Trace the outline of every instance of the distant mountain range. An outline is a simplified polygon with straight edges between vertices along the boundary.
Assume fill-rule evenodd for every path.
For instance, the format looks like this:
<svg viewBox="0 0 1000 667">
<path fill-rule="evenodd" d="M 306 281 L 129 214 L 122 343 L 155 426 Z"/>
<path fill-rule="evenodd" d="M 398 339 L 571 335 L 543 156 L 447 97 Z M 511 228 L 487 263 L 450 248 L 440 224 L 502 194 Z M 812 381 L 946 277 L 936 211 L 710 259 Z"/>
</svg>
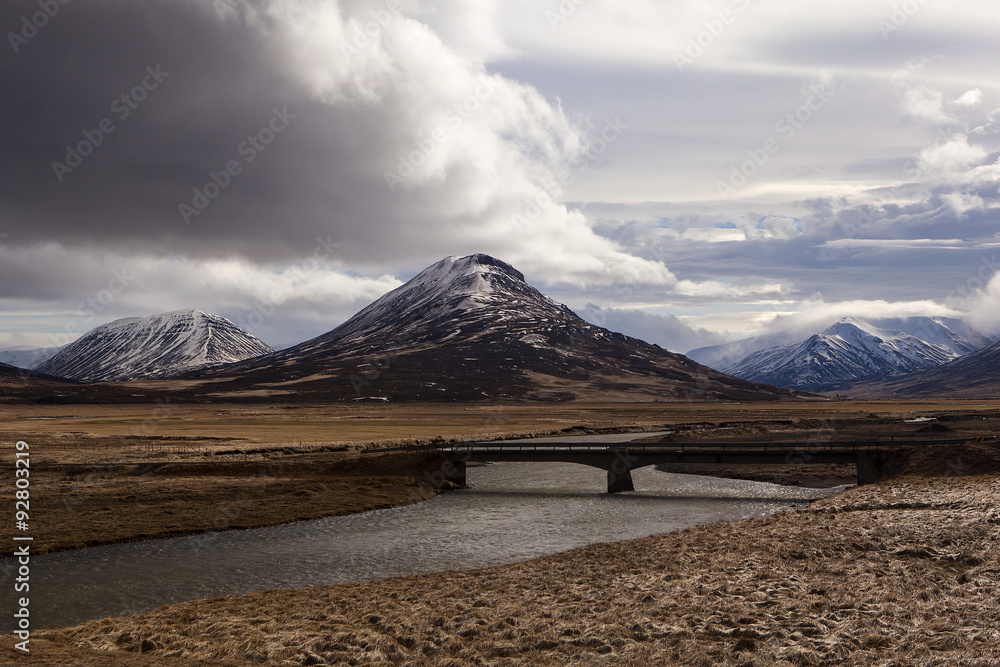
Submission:
<svg viewBox="0 0 1000 667">
<path fill-rule="evenodd" d="M 796 393 L 739 380 L 697 364 L 683 356 L 588 323 L 525 282 L 523 274 L 504 262 L 484 254 L 445 258 L 365 308 L 336 329 L 309 341 L 262 358 L 183 376 L 204 381 L 201 388 L 192 391 L 266 394 L 273 398 L 295 395 L 296 400 L 335 400 L 373 398 L 395 400 L 472 400 L 513 398 L 535 400 L 679 400 L 771 400 L 796 398 Z"/>
<path fill-rule="evenodd" d="M 42 364 L 62 349 L 62 346 L 56 347 L 41 347 L 35 348 L 24 346 L 0 350 L 0 364 L 5 364 L 19 368 L 26 369 L 33 369 Z"/>
<path fill-rule="evenodd" d="M 271 348 L 227 319 L 195 310 L 189 310 L 144 317 L 123 318 L 95 328 L 34 368 L 39 373 L 82 382 L 100 382 L 169 377 L 196 370 L 240 361 L 270 353 Z"/>
<path fill-rule="evenodd" d="M 803 340 L 775 345 L 768 345 L 788 335 L 779 333 L 726 345 L 699 349 L 689 353 L 690 357 L 710 363 L 719 370 L 747 380 L 808 391 L 821 392 L 848 388 L 857 383 L 892 377 L 939 367 L 991 344 L 994 340 L 959 319 L 914 317 L 901 319 L 867 321 L 856 318 L 845 318 L 826 329 Z"/>
<path fill-rule="evenodd" d="M 61 397 L 78 394 L 99 401 L 101 389 L 80 389 L 92 383 L 181 378 L 184 384 L 149 388 L 197 400 L 227 399 L 316 401 L 337 400 L 721 400 L 748 401 L 804 398 L 809 391 L 904 395 L 928 395 L 964 391 L 981 395 L 1000 388 L 1000 353 L 994 340 L 960 319 L 922 317 L 870 320 L 849 317 L 800 340 L 787 331 L 693 351 L 686 357 L 586 322 L 524 281 L 524 275 L 505 262 L 484 254 L 444 258 L 398 288 L 389 292 L 328 333 L 277 352 L 226 319 L 196 310 L 122 319 L 100 326 L 64 348 L 7 351 L 6 359 L 34 368 L 35 374 L 0 363 L 0 387 L 6 395 L 34 384 Z M 145 396 L 114 385 L 107 385 L 117 400 Z M 61 387 L 58 378 L 72 381 Z"/>
</svg>

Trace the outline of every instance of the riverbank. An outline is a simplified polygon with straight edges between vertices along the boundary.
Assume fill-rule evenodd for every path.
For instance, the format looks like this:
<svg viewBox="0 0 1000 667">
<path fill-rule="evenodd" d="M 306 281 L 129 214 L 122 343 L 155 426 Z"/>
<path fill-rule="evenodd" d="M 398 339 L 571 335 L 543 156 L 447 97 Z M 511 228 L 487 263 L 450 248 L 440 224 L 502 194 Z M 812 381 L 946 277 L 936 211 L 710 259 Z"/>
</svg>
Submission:
<svg viewBox="0 0 1000 667">
<path fill-rule="evenodd" d="M 435 495 L 412 460 L 359 456 L 359 450 L 395 445 L 539 435 L 670 430 L 668 441 L 793 441 L 808 444 L 833 440 L 979 436 L 1000 431 L 1000 414 L 994 401 L 904 402 L 830 402 L 816 403 L 750 404 L 440 404 L 304 406 L 178 405 L 27 405 L 10 407 L 0 420 L 0 437 L 29 442 L 32 459 L 32 523 L 35 553 L 227 529 L 252 528 L 398 506 L 429 499 Z M 672 471 L 821 487 L 853 482 L 851 467 L 796 466 L 786 470 L 763 466 L 733 470 L 707 466 Z M 0 520 L 5 536 L 15 534 L 12 513 Z M 13 486 L 0 490 L 0 500 L 13 503 Z M 0 466 L 0 473 L 13 474 L 9 462 Z"/>
<path fill-rule="evenodd" d="M 914 460 L 900 463 L 902 477 L 845 491 L 804 508 L 759 519 L 710 525 L 628 542 L 595 545 L 515 565 L 300 590 L 282 590 L 172 605 L 134 617 L 108 619 L 37 635 L 66 647 L 74 643 L 131 659 L 144 650 L 151 666 L 157 656 L 231 664 L 372 664 L 385 661 L 420 665 L 614 664 L 729 665 L 988 665 L 1000 660 L 1000 635 L 994 620 L 1000 560 L 1000 450 L 991 444 L 926 451 Z M 955 462 L 989 474 L 953 477 Z"/>
<path fill-rule="evenodd" d="M 400 454 L 360 456 L 356 453 L 328 453 L 321 455 L 286 456 L 245 461 L 175 461 L 106 465 L 68 464 L 32 467 L 32 552 L 38 554 L 91 546 L 225 530 L 259 528 L 292 522 L 397 507 L 434 498 L 438 494 L 419 474 L 424 457 Z M 3 491 L 13 505 L 12 487 Z"/>
</svg>

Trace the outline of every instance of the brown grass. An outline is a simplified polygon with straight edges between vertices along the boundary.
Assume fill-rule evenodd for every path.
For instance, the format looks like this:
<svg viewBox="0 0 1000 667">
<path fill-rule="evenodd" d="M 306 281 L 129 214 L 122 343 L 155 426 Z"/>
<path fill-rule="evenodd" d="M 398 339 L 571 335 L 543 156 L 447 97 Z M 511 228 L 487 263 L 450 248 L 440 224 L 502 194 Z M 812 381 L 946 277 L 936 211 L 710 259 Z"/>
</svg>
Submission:
<svg viewBox="0 0 1000 667">
<path fill-rule="evenodd" d="M 388 444 L 500 437 L 504 434 L 672 429 L 671 440 L 723 439 L 821 442 L 827 439 L 916 437 L 923 424 L 906 424 L 903 419 L 934 414 L 949 419 L 947 437 L 978 435 L 1000 431 L 996 404 L 971 402 L 883 403 L 832 402 L 828 403 L 720 405 L 700 404 L 600 404 L 248 406 L 227 405 L 141 406 L 17 406 L 0 415 L 0 430 L 9 440 L 26 439 L 32 447 L 32 518 L 36 552 L 233 528 L 250 528 L 396 506 L 429 498 L 433 493 L 413 480 L 418 466 L 390 459 L 360 463 L 354 450 Z M 853 472 L 847 469 L 788 466 L 772 469 L 762 466 L 751 470 L 687 469 L 677 471 L 728 475 L 780 482 L 811 484 L 844 482 Z M 13 515 L 0 514 L 0 527 L 7 536 L 13 531 Z M 955 468 L 967 468 L 976 461 L 954 460 Z M 10 498 L 13 487 L 0 489 L 0 501 Z"/>
<path fill-rule="evenodd" d="M 570 429 L 651 429 L 686 424 L 707 427 L 735 422 L 758 422 L 757 433 L 774 433 L 774 420 L 809 422 L 805 434 L 824 435 L 829 425 L 876 415 L 881 422 L 900 422 L 903 418 L 951 413 L 998 412 L 996 401 L 927 401 L 923 402 L 834 402 L 733 404 L 669 403 L 465 404 L 354 404 L 269 406 L 160 404 L 156 405 L 19 405 L 0 408 L 0 441 L 26 440 L 32 445 L 34 458 L 47 462 L 114 462 L 160 460 L 199 457 L 216 452 L 287 446 L 308 448 L 332 445 L 355 447 L 406 442 L 428 442 L 435 438 L 468 439 L 516 434 L 548 434 Z"/>
<path fill-rule="evenodd" d="M 366 456 L 336 454 L 290 457 L 256 461 L 187 462 L 110 466 L 76 465 L 54 468 L 39 466 L 32 470 L 31 513 L 32 553 L 43 553 L 96 545 L 222 530 L 254 528 L 400 506 L 433 498 L 437 493 L 417 477 L 422 462 L 411 456 L 397 455 Z M 13 512 L 0 518 L 5 534 L 13 533 Z M 0 494 L 13 507 L 13 487 L 8 484 Z M 10 466 L 3 466 L 0 473 L 13 477 Z"/>
<path fill-rule="evenodd" d="M 273 664 L 370 664 L 380 662 L 435 665 L 610 664 L 635 665 L 1000 665 L 1000 636 L 994 620 L 1000 563 L 1000 481 L 983 473 L 1000 469 L 994 446 L 930 449 L 910 459 L 885 461 L 889 468 L 908 477 L 848 491 L 802 510 L 750 521 L 712 525 L 626 543 L 597 545 L 517 565 L 295 591 L 276 591 L 168 606 L 136 617 L 109 619 L 36 635 L 29 660 L 12 650 L 12 640 L 0 641 L 0 664 L 90 665 Z M 728 405 L 362 406 L 252 407 L 186 406 L 155 422 L 155 434 L 180 450 L 134 448 L 127 435 L 150 414 L 142 406 L 22 406 L 0 415 L 0 433 L 32 442 L 33 473 L 33 517 L 39 530 L 53 530 L 47 544 L 63 546 L 202 530 L 205 516 L 226 516 L 226 527 L 249 527 L 255 515 L 274 523 L 369 508 L 366 502 L 411 503 L 419 491 L 399 462 L 361 469 L 350 452 L 296 455 L 268 450 L 314 436 L 316 444 L 411 441 L 571 429 L 686 427 L 690 437 L 770 438 L 780 431 L 774 420 L 788 421 L 785 436 L 810 440 L 877 433 L 910 438 L 917 428 L 900 420 L 923 415 L 945 415 L 956 436 L 997 431 L 995 402 Z M 148 462 L 147 474 L 104 474 L 92 465 L 114 455 L 118 464 Z M 72 442 L 103 442 L 105 449 L 72 448 Z M 73 462 L 74 468 L 45 471 L 48 463 Z M 129 508 L 130 521 L 114 533 L 123 508 Z M 976 412 L 990 419 L 968 421 L 961 415 Z M 206 459 L 220 464 L 209 468 L 193 465 Z M 44 514 L 58 504 L 75 508 Z"/>
<path fill-rule="evenodd" d="M 1000 552 L 1000 480 L 993 476 L 908 478 L 853 489 L 800 510 L 743 522 L 715 524 L 629 542 L 596 545 L 514 565 L 302 590 L 276 591 L 173 605 L 134 617 L 107 619 L 41 635 L 45 638 L 110 651 L 150 651 L 155 655 L 279 664 L 543 665 L 547 664 L 694 665 L 1000 665 L 1000 633 L 995 622 Z"/>
</svg>

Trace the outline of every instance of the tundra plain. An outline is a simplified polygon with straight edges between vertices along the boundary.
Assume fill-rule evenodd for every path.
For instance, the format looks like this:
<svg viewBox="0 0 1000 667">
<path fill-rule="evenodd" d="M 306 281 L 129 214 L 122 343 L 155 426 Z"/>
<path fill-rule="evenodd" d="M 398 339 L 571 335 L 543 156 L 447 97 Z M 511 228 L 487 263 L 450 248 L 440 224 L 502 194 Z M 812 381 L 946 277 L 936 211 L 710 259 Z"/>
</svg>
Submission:
<svg viewBox="0 0 1000 667">
<path fill-rule="evenodd" d="M 176 665 L 213 664 L 541 664 L 814 665 L 998 665 L 996 629 L 986 620 L 996 600 L 1000 454 L 995 444 L 935 445 L 892 463 L 892 477 L 774 517 L 711 525 L 625 543 L 601 544 L 515 565 L 296 591 L 276 591 L 168 606 L 139 616 L 104 620 L 40 634 L 30 657 L 14 651 L 9 637 L 0 646 L 0 662 L 13 664 Z M 839 440 L 936 439 L 993 435 L 1000 431 L 1000 404 L 988 401 L 885 402 L 824 401 L 750 404 L 374 404 L 295 406 L 197 405 L 17 405 L 5 410 L 0 425 L 5 441 L 25 440 L 31 444 L 37 552 L 214 530 L 248 528 L 418 502 L 437 493 L 421 478 L 420 457 L 376 451 L 389 446 L 534 435 L 670 431 L 671 441 L 784 441 L 812 445 Z M 806 465 L 721 470 L 729 476 L 808 484 L 811 475 L 841 477 L 845 471 L 810 471 Z"/>
</svg>

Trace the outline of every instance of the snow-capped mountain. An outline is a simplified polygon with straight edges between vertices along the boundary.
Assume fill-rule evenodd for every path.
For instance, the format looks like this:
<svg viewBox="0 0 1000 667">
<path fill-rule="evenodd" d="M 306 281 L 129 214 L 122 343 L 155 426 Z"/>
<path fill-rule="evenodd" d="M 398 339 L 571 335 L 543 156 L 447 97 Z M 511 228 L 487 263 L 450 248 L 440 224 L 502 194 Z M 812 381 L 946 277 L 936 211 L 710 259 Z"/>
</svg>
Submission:
<svg viewBox="0 0 1000 667">
<path fill-rule="evenodd" d="M 267 345 L 226 319 L 197 310 L 188 310 L 144 317 L 123 318 L 95 328 L 36 368 L 39 373 L 85 382 L 96 382 L 169 377 L 197 369 L 245 360 L 272 352 Z"/>
<path fill-rule="evenodd" d="M 981 332 L 964 320 L 954 318 L 934 317 L 912 317 L 908 318 L 869 320 L 870 324 L 879 328 L 897 330 L 911 335 L 927 343 L 942 346 L 952 351 L 958 357 L 977 351 L 994 343 L 997 339 Z"/>
<path fill-rule="evenodd" d="M 525 282 L 523 274 L 504 262 L 483 253 L 460 258 L 448 257 L 429 267 L 402 286 L 384 295 L 332 331 L 295 348 L 297 353 L 336 344 L 380 347 L 388 340 L 399 342 L 418 343 L 423 339 L 437 339 L 444 330 L 447 334 L 445 341 L 478 328 L 480 335 L 514 324 L 526 327 L 524 335 L 536 333 L 536 325 L 566 328 L 566 319 L 578 320 L 577 316 L 566 307 L 545 296 Z M 450 323 L 461 319 L 469 329 L 453 328 Z"/>
<path fill-rule="evenodd" d="M 938 317 L 882 318 L 858 318 L 848 317 L 839 321 L 857 322 L 862 325 L 884 330 L 893 330 L 909 334 L 927 343 L 943 346 L 953 351 L 957 357 L 988 346 L 997 340 L 980 332 L 962 319 Z M 829 326 L 837 322 L 830 322 L 810 331 L 785 329 L 762 335 L 719 345 L 708 346 L 688 351 L 686 355 L 699 363 L 721 370 L 731 369 L 752 353 L 789 344 L 800 344 L 811 335 L 821 333 Z"/>
<path fill-rule="evenodd" d="M 61 350 L 63 346 L 53 347 L 30 347 L 22 346 L 0 350 L 0 363 L 24 369 L 33 369 L 42 364 Z"/>
<path fill-rule="evenodd" d="M 259 360 L 185 377 L 207 379 L 205 392 L 253 388 L 279 395 L 294 392 L 298 399 L 349 399 L 369 396 L 403 400 L 471 400 L 504 397 L 555 400 L 578 398 L 703 398 L 762 400 L 795 397 L 794 392 L 755 385 L 695 364 L 685 357 L 585 322 L 568 308 L 547 297 L 525 282 L 523 274 L 506 263 L 482 253 L 459 258 L 449 257 L 429 267 L 408 282 L 385 295 L 327 334 Z"/>
<path fill-rule="evenodd" d="M 863 384 L 851 388 L 852 394 L 891 397 L 936 397 L 940 396 L 995 399 L 1000 397 L 1000 341 L 989 346 L 932 369 Z"/>
<path fill-rule="evenodd" d="M 844 318 L 822 332 L 802 341 L 759 350 L 734 363 L 723 364 L 721 370 L 744 379 L 809 391 L 828 391 L 847 384 L 933 368 L 947 363 L 974 350 L 983 343 L 989 344 L 989 339 L 959 320 L 946 321 L 942 318 L 911 318 L 903 322 L 910 331 L 920 333 L 921 337 L 900 329 L 881 328 L 857 318 Z"/>
</svg>

